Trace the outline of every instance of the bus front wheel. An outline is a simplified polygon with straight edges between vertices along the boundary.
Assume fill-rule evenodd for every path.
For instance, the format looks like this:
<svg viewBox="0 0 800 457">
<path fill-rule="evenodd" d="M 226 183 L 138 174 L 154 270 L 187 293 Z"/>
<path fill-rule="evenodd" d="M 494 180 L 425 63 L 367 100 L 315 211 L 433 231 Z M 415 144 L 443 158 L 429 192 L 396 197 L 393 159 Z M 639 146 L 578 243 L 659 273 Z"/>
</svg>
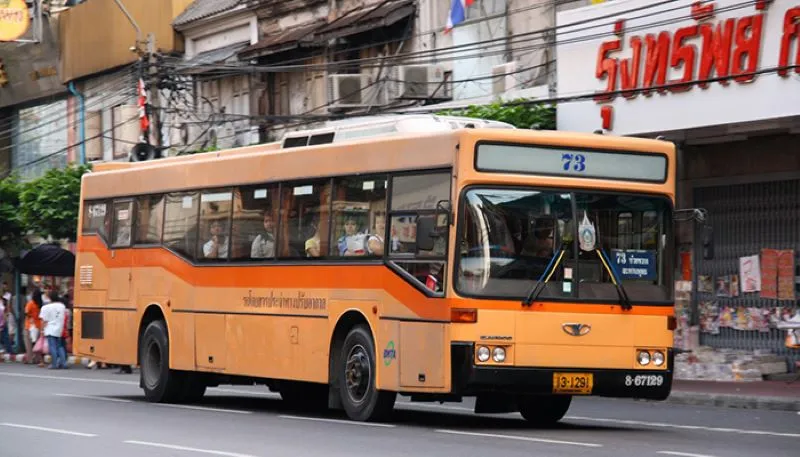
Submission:
<svg viewBox="0 0 800 457">
<path fill-rule="evenodd" d="M 166 328 L 163 321 L 157 320 L 147 325 L 140 342 L 140 369 L 142 381 L 142 385 L 146 399 L 151 402 L 172 402 L 178 399 L 181 394 L 182 383 L 179 374 L 169 368 L 169 345 Z"/>
<path fill-rule="evenodd" d="M 567 395 L 559 396 L 534 396 L 520 396 L 518 399 L 518 406 L 520 414 L 530 423 L 535 426 L 552 426 L 564 417 L 570 406 L 572 397 Z"/>
<path fill-rule="evenodd" d="M 351 330 L 345 339 L 339 359 L 339 378 L 340 394 L 344 409 L 350 419 L 360 421 L 373 421 L 385 419 L 392 411 L 396 398 L 396 392 L 381 391 L 376 388 L 376 377 L 375 346 L 370 332 L 366 326 L 358 325 Z"/>
</svg>

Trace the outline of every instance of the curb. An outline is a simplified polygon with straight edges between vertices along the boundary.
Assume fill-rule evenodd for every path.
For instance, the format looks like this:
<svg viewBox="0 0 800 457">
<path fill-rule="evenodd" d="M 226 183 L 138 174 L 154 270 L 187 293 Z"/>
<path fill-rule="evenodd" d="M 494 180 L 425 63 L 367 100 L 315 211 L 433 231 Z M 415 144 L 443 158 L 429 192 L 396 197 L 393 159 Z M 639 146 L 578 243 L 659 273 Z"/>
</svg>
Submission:
<svg viewBox="0 0 800 457">
<path fill-rule="evenodd" d="M 26 354 L 19 354 L 13 355 L 5 353 L 0 356 L 0 360 L 5 363 L 24 363 L 26 358 Z M 74 366 L 80 365 L 84 366 L 88 366 L 91 361 L 91 359 L 87 357 L 69 356 L 67 358 L 67 365 Z M 44 364 L 50 364 L 53 358 L 49 355 L 44 355 Z"/>
<path fill-rule="evenodd" d="M 782 411 L 800 411 L 800 398 L 792 397 L 764 396 L 749 396 L 725 394 L 715 394 L 694 392 L 678 391 L 673 391 L 666 400 L 667 403 L 696 406 L 710 406 L 743 409 L 752 409 Z"/>
</svg>

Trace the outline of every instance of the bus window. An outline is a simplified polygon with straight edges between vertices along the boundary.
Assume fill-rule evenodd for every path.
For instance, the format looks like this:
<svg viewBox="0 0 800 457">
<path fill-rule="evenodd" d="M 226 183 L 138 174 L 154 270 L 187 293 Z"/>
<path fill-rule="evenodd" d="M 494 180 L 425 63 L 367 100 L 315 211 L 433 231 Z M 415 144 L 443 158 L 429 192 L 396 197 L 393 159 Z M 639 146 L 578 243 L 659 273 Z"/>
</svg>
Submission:
<svg viewBox="0 0 800 457">
<path fill-rule="evenodd" d="M 164 246 L 190 259 L 194 259 L 198 237 L 198 228 L 199 196 L 197 192 L 182 192 L 168 194 L 166 198 L 165 220 L 163 234 L 163 242 Z"/>
<path fill-rule="evenodd" d="M 231 254 L 231 259 L 275 259 L 278 230 L 278 210 L 279 206 L 278 189 L 277 185 L 258 185 L 238 188 L 234 192 L 234 203 L 233 214 Z"/>
<path fill-rule="evenodd" d="M 386 176 L 360 178 L 344 178 L 336 180 L 334 184 L 333 216 L 332 221 L 330 255 L 346 257 L 355 256 L 382 256 L 384 249 L 386 198 L 386 190 L 388 182 Z"/>
<path fill-rule="evenodd" d="M 132 199 L 125 201 L 115 201 L 113 205 L 113 226 L 112 247 L 121 248 L 130 247 L 132 239 L 133 203 Z"/>
<path fill-rule="evenodd" d="M 161 240 L 163 215 L 164 211 L 164 195 L 156 196 L 142 196 L 137 199 L 137 216 L 135 222 L 135 244 L 160 244 Z"/>
<path fill-rule="evenodd" d="M 229 253 L 232 200 L 232 191 L 227 190 L 206 191 L 201 194 L 200 203 L 199 246 L 198 259 L 227 259 Z"/>
<path fill-rule="evenodd" d="M 316 181 L 286 184 L 281 186 L 281 220 L 279 236 L 280 244 L 279 257 L 284 258 L 294 258 L 321 257 L 328 249 L 330 190 L 330 180 Z"/>
<path fill-rule="evenodd" d="M 441 221 L 436 225 L 444 228 L 434 240 L 434 248 L 430 250 L 420 250 L 417 246 L 417 217 L 422 216 L 436 216 L 437 203 L 450 200 L 450 187 L 451 177 L 449 173 L 426 174 L 400 176 L 392 178 L 392 190 L 389 217 L 390 229 L 389 252 L 393 264 L 404 270 L 415 281 L 435 294 L 443 294 L 446 253 L 448 238 L 448 229 L 446 221 Z"/>
<path fill-rule="evenodd" d="M 82 224 L 82 234 L 99 234 L 102 238 L 107 239 L 111 221 L 111 213 L 107 209 L 107 202 L 99 201 L 87 202 L 84 203 L 84 212 Z"/>
</svg>

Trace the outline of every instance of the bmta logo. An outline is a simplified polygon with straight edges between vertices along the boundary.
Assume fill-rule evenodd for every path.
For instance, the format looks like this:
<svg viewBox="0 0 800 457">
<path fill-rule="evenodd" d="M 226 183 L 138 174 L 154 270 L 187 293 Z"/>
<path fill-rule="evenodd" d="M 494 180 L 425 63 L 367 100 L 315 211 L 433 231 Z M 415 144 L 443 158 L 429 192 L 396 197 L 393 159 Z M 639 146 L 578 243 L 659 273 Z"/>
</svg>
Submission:
<svg viewBox="0 0 800 457">
<path fill-rule="evenodd" d="M 383 358 L 385 366 L 389 366 L 392 362 L 393 359 L 396 359 L 396 352 L 394 342 L 390 341 L 387 345 L 383 352 Z"/>
</svg>

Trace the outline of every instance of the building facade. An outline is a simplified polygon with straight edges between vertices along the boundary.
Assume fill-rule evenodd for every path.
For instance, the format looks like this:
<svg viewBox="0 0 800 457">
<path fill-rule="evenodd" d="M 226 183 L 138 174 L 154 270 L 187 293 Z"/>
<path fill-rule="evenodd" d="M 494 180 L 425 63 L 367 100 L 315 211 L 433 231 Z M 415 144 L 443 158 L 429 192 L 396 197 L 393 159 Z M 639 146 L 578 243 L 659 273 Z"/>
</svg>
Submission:
<svg viewBox="0 0 800 457">
<path fill-rule="evenodd" d="M 679 275 L 691 288 L 691 305 L 677 310 L 686 325 L 697 325 L 700 344 L 717 348 L 772 352 L 786 356 L 790 370 L 800 358 L 800 351 L 784 346 L 784 332 L 776 328 L 778 322 L 798 315 L 800 231 L 800 32 L 800 3 L 794 0 L 758 1 L 744 4 L 729 0 L 701 4 L 686 0 L 665 4 L 636 0 L 622 0 L 558 12 L 558 129 L 649 137 L 663 136 L 680 146 L 678 208 L 701 208 L 707 211 L 706 224 L 676 223 Z"/>
</svg>

